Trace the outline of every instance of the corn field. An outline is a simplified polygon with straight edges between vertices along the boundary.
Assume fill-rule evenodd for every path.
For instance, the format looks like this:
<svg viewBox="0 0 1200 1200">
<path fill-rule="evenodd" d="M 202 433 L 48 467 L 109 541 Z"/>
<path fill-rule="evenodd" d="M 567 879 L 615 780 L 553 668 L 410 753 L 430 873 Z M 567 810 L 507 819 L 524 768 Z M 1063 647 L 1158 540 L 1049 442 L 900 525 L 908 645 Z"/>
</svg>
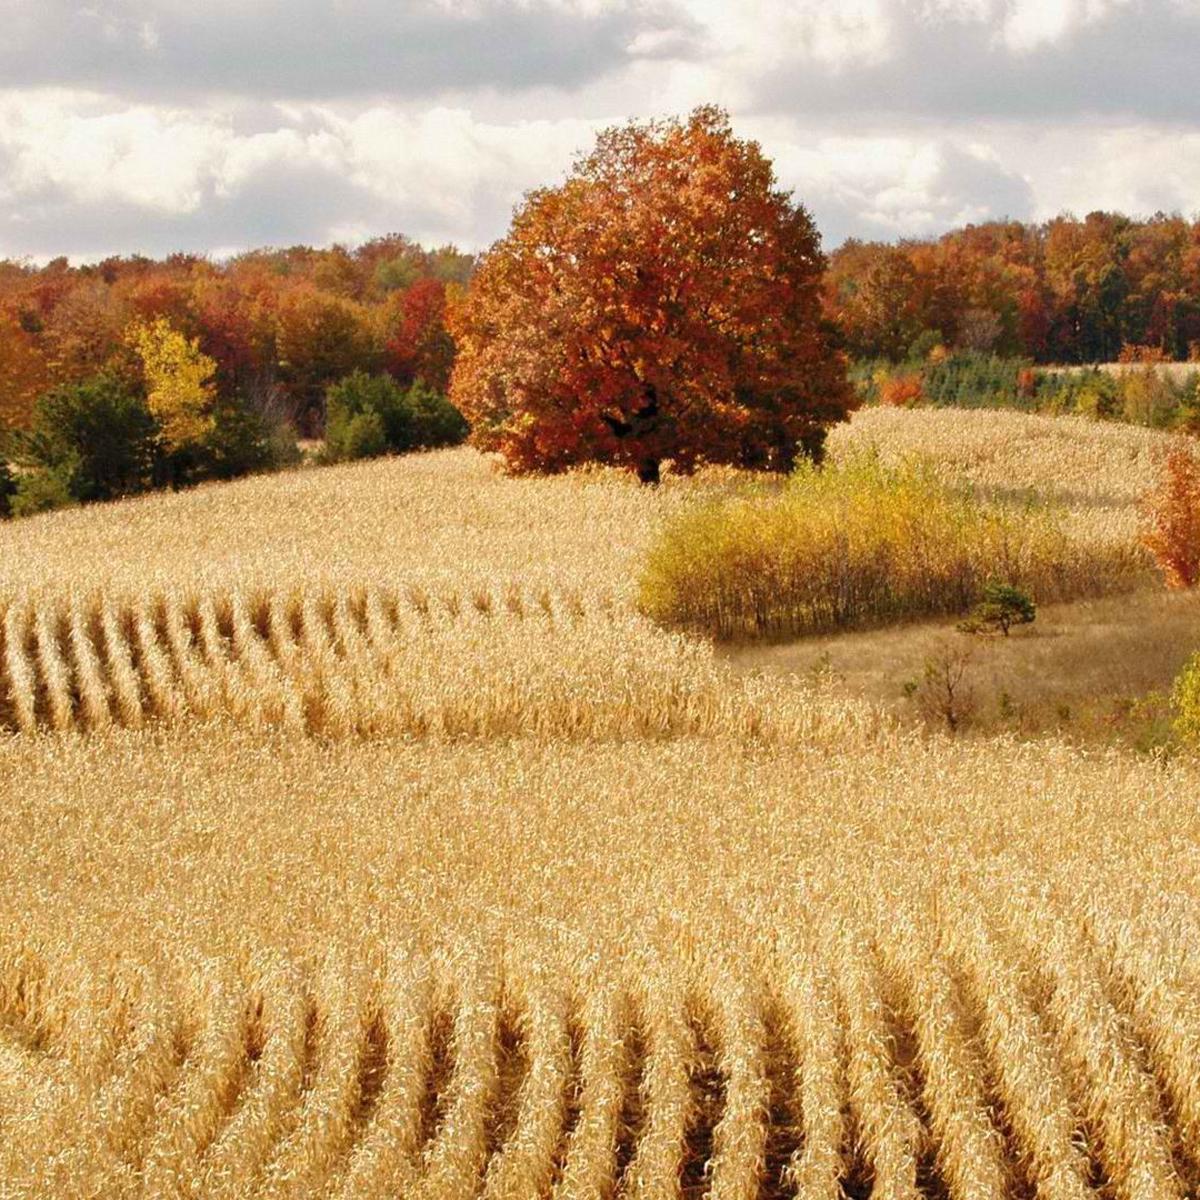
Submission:
<svg viewBox="0 0 1200 1200">
<path fill-rule="evenodd" d="M 577 595 L 477 590 L 466 596 L 363 587 L 335 592 L 153 594 L 117 603 L 98 596 L 58 603 L 41 598 L 0 609 L 0 732 L 88 732 L 226 720 L 252 729 L 327 737 L 533 737 L 603 739 L 719 733 L 766 737 L 802 736 L 833 720 L 883 728 L 885 719 L 862 705 L 812 706 L 803 690 L 782 696 L 759 682 L 731 679 L 704 643 L 661 631 L 631 611 L 606 605 L 588 608 Z"/>
<path fill-rule="evenodd" d="M 902 726 L 824 680 L 733 677 L 702 640 L 665 632 L 633 611 L 637 557 L 657 526 L 685 506 L 747 485 L 720 473 L 645 494 L 601 474 L 537 482 L 504 480 L 466 452 L 272 478 L 0 528 L 0 1198 L 492 1197 L 609 1200 L 698 1197 L 1184 1198 L 1200 1191 L 1199 765 L 1041 741 L 930 736 Z"/>
<path fill-rule="evenodd" d="M 877 451 L 884 463 L 895 463 L 915 453 L 932 462 L 945 482 L 973 484 L 983 494 L 1014 501 L 1029 497 L 1059 505 L 1083 541 L 1101 545 L 1133 541 L 1139 532 L 1138 499 L 1155 485 L 1160 462 L 1170 448 L 1170 436 L 1151 429 L 1075 416 L 1035 417 L 1011 411 L 914 409 L 908 411 L 879 407 L 858 412 L 852 421 L 832 429 L 828 451 L 836 462 L 867 450 Z"/>
</svg>

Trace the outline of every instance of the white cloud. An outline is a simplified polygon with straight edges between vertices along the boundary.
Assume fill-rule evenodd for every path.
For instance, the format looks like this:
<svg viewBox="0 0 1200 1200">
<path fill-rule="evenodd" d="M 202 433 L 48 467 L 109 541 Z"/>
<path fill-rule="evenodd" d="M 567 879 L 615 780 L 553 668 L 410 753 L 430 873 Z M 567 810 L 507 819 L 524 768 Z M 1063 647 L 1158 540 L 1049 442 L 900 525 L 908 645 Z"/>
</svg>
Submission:
<svg viewBox="0 0 1200 1200">
<path fill-rule="evenodd" d="M 94 99 L 78 103 L 63 95 L 29 97 L 9 95 L 0 101 L 0 142 L 9 152 L 9 188 L 17 194 L 61 190 L 83 203 L 125 202 L 168 212 L 193 212 L 201 203 L 203 179 L 222 152 L 229 133 L 219 122 L 189 113 L 140 106 L 112 111 L 98 110 Z"/>
<path fill-rule="evenodd" d="M 839 69 L 852 63 L 876 62 L 890 50 L 893 23 L 887 0 L 842 0 L 838 4 L 821 0 L 743 0 L 735 4 L 724 0 L 683 0 L 686 11 L 707 27 L 710 35 L 709 47 L 715 54 L 735 58 L 747 64 L 756 62 L 765 67 L 791 61 L 799 66 L 806 62 Z"/>
<path fill-rule="evenodd" d="M 58 252 L 50 241 L 5 245 L 15 223 L 26 237 L 56 239 L 58 248 L 91 255 L 137 249 L 158 252 L 189 242 L 188 249 L 247 244 L 237 222 L 246 220 L 245 204 L 261 204 L 252 227 L 272 218 L 288 238 L 316 242 L 361 239 L 385 229 L 398 229 L 435 242 L 452 239 L 471 247 L 487 243 L 501 232 L 522 192 L 561 175 L 577 150 L 587 148 L 594 125 L 583 121 L 536 121 L 497 124 L 477 119 L 466 109 L 437 106 L 426 110 L 380 104 L 348 115 L 311 105 L 274 109 L 274 127 L 250 133 L 236 133 L 233 117 L 223 112 L 179 112 L 138 106 L 113 110 L 89 94 L 0 95 L 0 253 L 47 255 Z M 141 231 L 136 245 L 75 241 L 108 212 L 116 239 L 130 226 Z M 191 232 L 214 238 L 207 246 L 191 247 Z M 142 213 L 141 222 L 125 220 L 124 213 Z"/>
<path fill-rule="evenodd" d="M 627 44 L 626 49 L 631 58 L 666 59 L 689 55 L 694 50 L 694 43 L 692 33 L 678 28 L 642 29 Z"/>
<path fill-rule="evenodd" d="M 390 230 L 479 248 L 501 233 L 524 190 L 557 180 L 600 125 L 718 102 L 732 109 L 738 130 L 760 138 L 782 177 L 814 211 L 830 245 L 849 235 L 927 234 L 968 221 L 1114 206 L 1135 212 L 1194 207 L 1200 191 L 1200 98 L 1192 84 L 1200 0 L 599 0 L 340 0 L 336 7 L 319 1 L 109 0 L 86 9 L 73 0 L 0 0 L 0 79 L 0 254 L 150 252 L 359 238 Z"/>
<path fill-rule="evenodd" d="M 1010 133 L 1001 149 L 1003 153 L 1025 155 L 1031 175 L 1037 180 L 1037 216 L 1046 218 L 1064 210 L 1082 214 L 1101 207 L 1145 216 L 1159 210 L 1194 215 L 1200 213 L 1200 131 L 1160 131 L 1137 124 L 1103 128 L 1046 130 L 1036 137 L 1021 139 Z"/>
<path fill-rule="evenodd" d="M 1049 42 L 1058 41 L 1071 26 L 1080 5 L 1073 0 L 1016 0 L 1003 23 L 1003 40 L 1012 48 L 1019 51 L 1028 50 Z"/>
<path fill-rule="evenodd" d="M 1128 7 L 1129 0 L 1012 0 L 1011 6 L 1002 14 L 1002 37 L 1008 47 L 1018 52 L 1029 51 L 1060 41 L 1080 26 L 1102 21 L 1119 8 Z"/>
<path fill-rule="evenodd" d="M 1008 217 L 1026 219 L 1033 215 L 1034 201 L 1028 180 L 1004 165 L 991 147 L 944 137 L 818 137 L 811 140 L 790 140 L 783 128 L 763 138 L 773 152 L 780 179 L 811 207 L 828 240 L 839 241 L 850 234 L 887 238 L 930 234 L 964 223 Z"/>
<path fill-rule="evenodd" d="M 324 132 L 309 134 L 287 127 L 242 137 L 229 137 L 223 140 L 220 157 L 212 164 L 212 182 L 216 194 L 221 197 L 233 196 L 255 176 L 288 165 L 318 165 L 334 171 L 344 166 L 344 156 L 339 143 Z"/>
</svg>

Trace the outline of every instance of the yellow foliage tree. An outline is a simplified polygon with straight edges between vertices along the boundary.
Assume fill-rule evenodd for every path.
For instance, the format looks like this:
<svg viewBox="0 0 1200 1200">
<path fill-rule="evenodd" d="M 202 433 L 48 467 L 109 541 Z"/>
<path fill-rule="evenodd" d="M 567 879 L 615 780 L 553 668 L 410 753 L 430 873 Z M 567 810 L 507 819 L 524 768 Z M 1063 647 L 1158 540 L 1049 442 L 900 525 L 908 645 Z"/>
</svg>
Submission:
<svg viewBox="0 0 1200 1200">
<path fill-rule="evenodd" d="M 137 323 L 127 331 L 126 339 L 141 361 L 147 392 L 148 406 L 160 425 L 163 437 L 170 449 L 177 450 L 202 439 L 214 426 L 211 410 L 215 397 L 214 377 L 217 365 L 215 360 L 201 351 L 197 339 L 190 339 L 172 327 L 168 320 L 161 317 L 150 323 Z"/>
</svg>

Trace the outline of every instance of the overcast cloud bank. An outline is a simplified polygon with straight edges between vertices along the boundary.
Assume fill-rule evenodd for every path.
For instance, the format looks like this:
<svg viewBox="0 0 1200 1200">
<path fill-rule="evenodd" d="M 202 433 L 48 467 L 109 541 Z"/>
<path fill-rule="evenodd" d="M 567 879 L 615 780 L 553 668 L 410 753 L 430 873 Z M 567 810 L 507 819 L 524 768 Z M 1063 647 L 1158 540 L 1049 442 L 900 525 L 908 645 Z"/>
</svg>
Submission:
<svg viewBox="0 0 1200 1200">
<path fill-rule="evenodd" d="M 738 129 L 763 141 L 782 178 L 813 210 L 829 246 L 849 237 L 921 235 L 992 217 L 1039 219 L 1065 210 L 1196 211 L 1200 185 L 1200 98 L 1192 80 L 1200 51 L 1200 0 L 847 0 L 841 4 L 756 0 L 734 6 L 717 0 L 428 0 L 388 2 L 113 0 L 0 0 L 0 256 L 191 251 L 224 253 L 253 245 L 353 241 L 390 230 L 479 249 L 500 234 L 524 190 L 558 178 L 599 127 L 617 120 L 679 112 L 711 100 L 730 107 Z"/>
</svg>

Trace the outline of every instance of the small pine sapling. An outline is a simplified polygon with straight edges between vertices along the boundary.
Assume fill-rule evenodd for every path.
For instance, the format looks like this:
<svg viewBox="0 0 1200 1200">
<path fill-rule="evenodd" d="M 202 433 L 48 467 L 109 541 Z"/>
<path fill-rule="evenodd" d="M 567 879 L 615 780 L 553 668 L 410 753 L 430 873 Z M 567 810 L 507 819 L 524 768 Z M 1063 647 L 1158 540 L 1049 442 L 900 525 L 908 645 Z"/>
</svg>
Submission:
<svg viewBox="0 0 1200 1200">
<path fill-rule="evenodd" d="M 1013 626 L 1032 623 L 1036 616 L 1036 605 L 1028 593 L 1012 585 L 992 582 L 985 586 L 980 600 L 967 619 L 958 626 L 961 631 L 969 633 L 988 633 L 1001 632 L 1006 638 Z"/>
</svg>

